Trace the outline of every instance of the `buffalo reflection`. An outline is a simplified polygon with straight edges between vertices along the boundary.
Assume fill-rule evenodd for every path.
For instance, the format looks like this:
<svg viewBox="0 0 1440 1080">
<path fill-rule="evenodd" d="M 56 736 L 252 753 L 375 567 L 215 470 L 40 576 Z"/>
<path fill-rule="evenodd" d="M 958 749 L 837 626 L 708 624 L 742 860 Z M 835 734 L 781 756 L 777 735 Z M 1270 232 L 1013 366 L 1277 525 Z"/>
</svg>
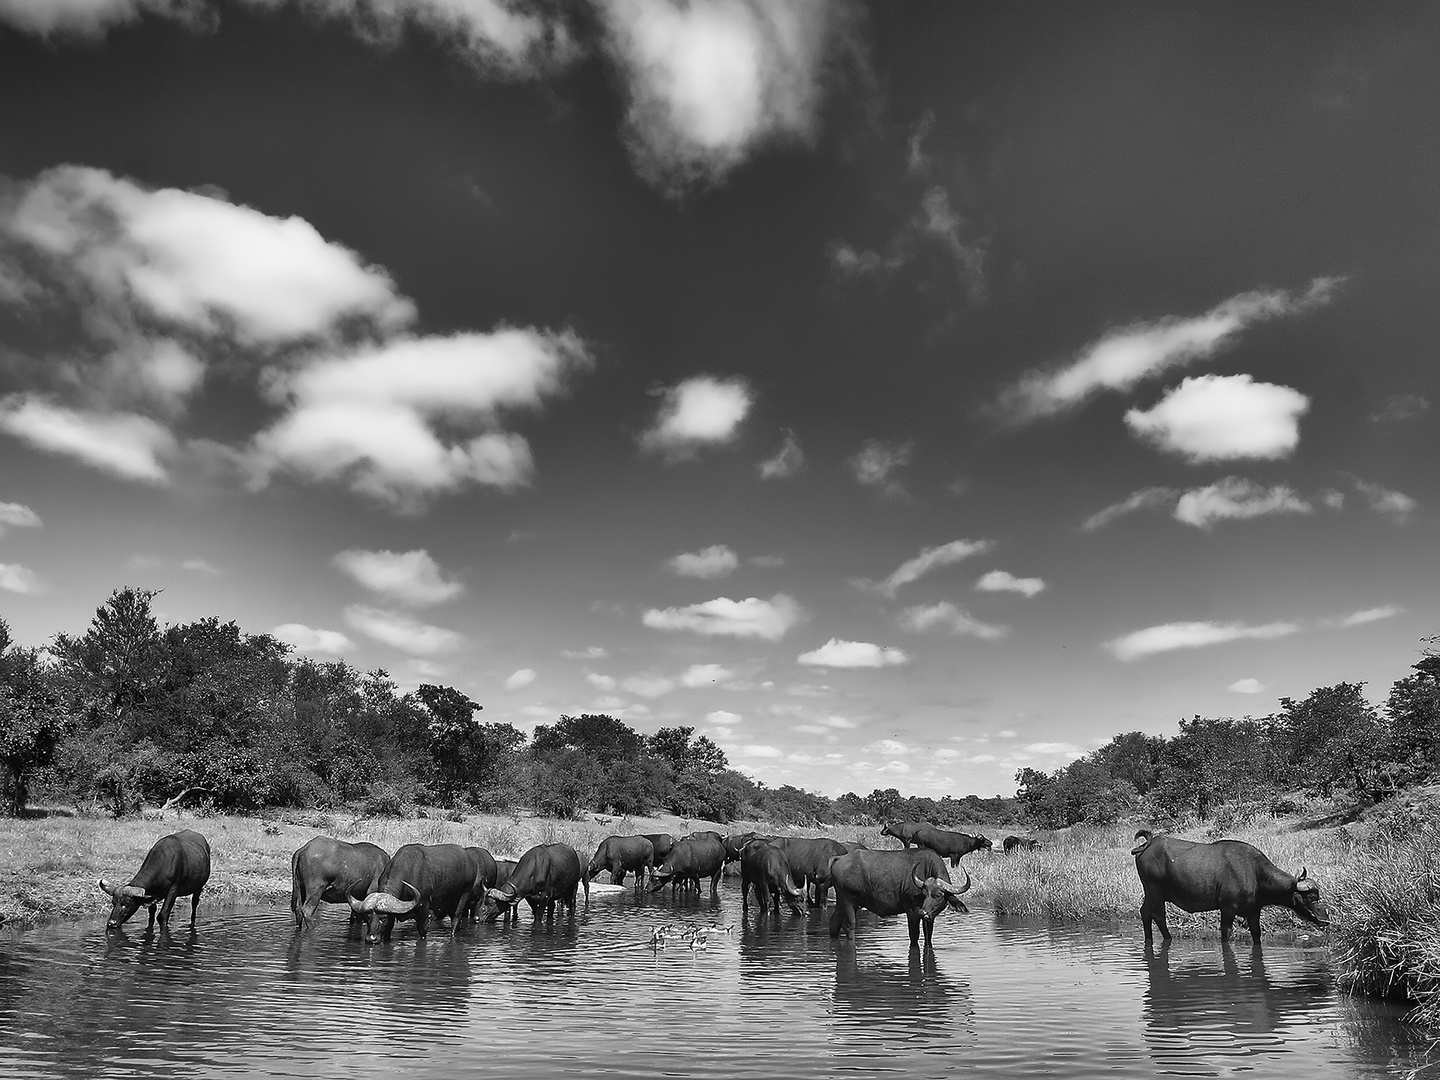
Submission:
<svg viewBox="0 0 1440 1080">
<path fill-rule="evenodd" d="M 906 964 L 869 956 L 861 960 L 853 943 L 840 943 L 835 946 L 836 972 L 832 1011 L 839 1028 L 852 1030 L 856 1040 L 840 1040 L 842 1045 L 853 1046 L 858 1054 L 929 1042 L 952 1048 L 962 1032 L 971 1033 L 973 1012 L 968 982 L 953 979 L 941 972 L 933 949 L 910 948 Z"/>
</svg>

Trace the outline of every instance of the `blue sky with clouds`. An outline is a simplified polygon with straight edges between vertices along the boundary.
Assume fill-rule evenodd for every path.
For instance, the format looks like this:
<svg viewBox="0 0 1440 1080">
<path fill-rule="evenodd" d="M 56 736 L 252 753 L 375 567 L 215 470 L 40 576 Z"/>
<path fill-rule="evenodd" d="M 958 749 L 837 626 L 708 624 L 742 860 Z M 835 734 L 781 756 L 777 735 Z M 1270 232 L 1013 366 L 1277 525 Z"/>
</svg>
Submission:
<svg viewBox="0 0 1440 1080">
<path fill-rule="evenodd" d="M 1320 684 L 1364 680 L 1378 699 L 1440 625 L 1436 499 L 1440 132 L 1439 9 L 1410 4 L 1153 7 L 595 0 L 565 6 L 502 0 L 0 0 L 0 452 L 0 610 L 26 642 L 80 627 L 114 586 L 151 586 L 168 621 L 219 615 L 311 654 L 389 670 L 402 685 L 448 682 L 522 728 L 581 711 L 611 712 L 644 731 L 683 722 L 711 734 L 750 775 L 836 794 L 880 786 L 933 795 L 1010 792 L 1017 767 L 1055 768 L 1121 730 L 1172 732 L 1181 716 L 1263 714 Z"/>
</svg>

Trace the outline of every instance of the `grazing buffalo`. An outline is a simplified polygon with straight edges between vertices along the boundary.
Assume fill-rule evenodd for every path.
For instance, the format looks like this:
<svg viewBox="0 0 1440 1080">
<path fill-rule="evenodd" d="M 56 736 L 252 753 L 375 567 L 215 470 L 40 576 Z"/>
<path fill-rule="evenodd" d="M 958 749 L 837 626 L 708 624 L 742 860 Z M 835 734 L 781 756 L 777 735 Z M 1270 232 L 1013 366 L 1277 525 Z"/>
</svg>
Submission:
<svg viewBox="0 0 1440 1080">
<path fill-rule="evenodd" d="M 927 821 L 894 821 L 888 823 L 881 828 L 881 836 L 891 836 L 901 841 L 903 848 L 908 849 L 913 841 L 914 834 L 919 828 L 930 827 Z"/>
<path fill-rule="evenodd" d="M 1003 841 L 1003 850 L 1007 855 L 1017 850 L 1030 851 L 1037 850 L 1041 844 L 1038 840 L 1011 835 L 1007 835 Z"/>
<path fill-rule="evenodd" d="M 658 833 L 656 834 L 640 834 L 650 841 L 654 850 L 654 858 L 657 865 L 668 856 L 677 841 L 670 833 Z"/>
<path fill-rule="evenodd" d="M 830 935 L 853 937 L 856 907 L 864 907 L 881 916 L 905 913 L 908 919 L 911 948 L 917 947 L 920 930 L 923 924 L 926 948 L 931 947 L 934 917 L 947 906 L 963 914 L 969 910 L 959 897 L 972 886 L 968 871 L 964 885 L 958 887 L 951 883 L 942 857 L 932 851 L 874 851 L 861 849 L 833 859 L 828 870 L 829 880 L 836 890 L 836 905 L 830 921 Z"/>
<path fill-rule="evenodd" d="M 807 903 L 813 906 L 824 906 L 829 892 L 828 868 L 830 859 L 847 853 L 846 845 L 833 839 L 824 837 L 815 838 L 791 837 L 778 839 L 773 842 L 784 854 L 790 866 L 795 883 L 806 891 Z"/>
<path fill-rule="evenodd" d="M 1166 836 L 1155 836 L 1144 828 L 1136 833 L 1137 843 L 1132 849 L 1145 897 L 1140 910 L 1147 945 L 1153 941 L 1152 921 L 1158 924 L 1165 942 L 1172 938 L 1166 920 L 1166 902 L 1192 913 L 1217 910 L 1221 913 L 1221 940 L 1229 940 L 1236 916 L 1244 917 L 1256 948 L 1260 941 L 1260 912 L 1265 905 L 1292 908 L 1301 918 L 1321 926 L 1328 926 L 1328 916 L 1317 885 L 1309 879 L 1304 867 L 1298 877 L 1280 870 L 1259 849 L 1242 841 L 1222 840 L 1211 843 L 1197 843 Z"/>
<path fill-rule="evenodd" d="M 158 918 L 162 929 L 167 929 L 171 912 L 177 897 L 192 897 L 191 927 L 194 928 L 200 895 L 210 876 L 210 848 L 204 836 L 192 830 L 182 830 L 158 840 L 149 850 L 139 870 L 127 885 L 113 886 L 100 878 L 99 888 L 112 897 L 113 902 L 106 929 L 117 929 L 132 916 L 141 905 L 148 905 L 149 919 L 147 930 L 153 929 L 156 921 L 156 906 L 164 901 Z"/>
<path fill-rule="evenodd" d="M 476 846 L 469 846 L 464 849 L 470 857 L 475 870 L 474 883 L 464 911 L 457 916 L 475 920 L 478 906 L 489 889 L 495 887 L 500 880 L 498 863 L 487 849 Z"/>
<path fill-rule="evenodd" d="M 396 919 L 414 919 L 418 937 L 426 937 L 430 919 L 452 917 L 451 936 L 453 940 L 468 904 L 478 872 L 477 862 L 467 849 L 456 844 L 406 844 L 389 859 L 363 900 L 350 898 L 351 909 L 367 929 L 365 935 L 369 942 L 389 941 Z"/>
<path fill-rule="evenodd" d="M 652 892 L 661 889 L 667 884 L 693 882 L 698 892 L 700 877 L 711 876 L 711 892 L 718 892 L 718 885 L 725 861 L 725 851 L 722 840 L 707 838 L 679 840 L 662 862 L 654 868 Z"/>
<path fill-rule="evenodd" d="M 562 843 L 536 845 L 524 853 L 512 873 L 503 884 L 486 892 L 485 921 L 493 922 L 503 913 L 508 913 L 521 900 L 527 901 L 537 919 L 543 916 L 553 919 L 556 902 L 563 903 L 568 908 L 570 917 L 574 917 L 577 892 L 583 883 L 587 908 L 589 901 L 589 883 L 584 864 L 573 848 Z"/>
<path fill-rule="evenodd" d="M 292 854 L 292 890 L 291 907 L 298 931 L 312 923 L 320 903 L 345 904 L 353 898 L 363 900 L 389 860 L 390 855 L 377 845 L 363 842 L 354 844 L 318 835 Z"/>
<path fill-rule="evenodd" d="M 587 881 L 603 870 L 609 870 L 612 884 L 623 885 L 626 871 L 634 871 L 636 875 L 636 885 L 643 887 L 647 870 L 654 869 L 654 849 L 652 843 L 643 836 L 626 836 L 612 835 L 603 840 L 597 848 L 586 870 Z"/>
<path fill-rule="evenodd" d="M 749 892 L 753 888 L 762 913 L 771 908 L 778 915 L 782 898 L 795 916 L 804 914 L 796 901 L 804 897 L 804 892 L 791 884 L 791 868 L 785 855 L 779 848 L 764 840 L 754 839 L 744 845 L 740 855 L 742 882 L 742 910 L 748 914 Z"/>
<path fill-rule="evenodd" d="M 977 836 L 955 831 L 945 830 L 926 825 L 915 830 L 911 839 L 916 845 L 933 851 L 949 859 L 952 868 L 958 867 L 963 856 L 979 849 L 991 850 L 993 845 L 991 839 L 982 835 Z"/>
</svg>

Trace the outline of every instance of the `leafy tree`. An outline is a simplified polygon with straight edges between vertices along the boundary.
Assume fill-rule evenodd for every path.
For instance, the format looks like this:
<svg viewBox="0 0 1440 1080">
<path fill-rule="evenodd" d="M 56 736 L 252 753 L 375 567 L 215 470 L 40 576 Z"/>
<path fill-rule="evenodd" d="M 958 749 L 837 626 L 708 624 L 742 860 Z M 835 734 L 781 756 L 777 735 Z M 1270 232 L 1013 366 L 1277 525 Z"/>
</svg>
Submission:
<svg viewBox="0 0 1440 1080">
<path fill-rule="evenodd" d="M 0 618 L 0 771 L 0 810 L 11 816 L 21 816 L 27 803 L 30 782 L 35 772 L 50 763 L 66 726 L 60 695 L 55 679 L 42 663 L 36 650 L 13 646 L 9 625 Z"/>
<path fill-rule="evenodd" d="M 896 788 L 888 789 L 875 789 L 865 799 L 869 813 L 877 821 L 889 821 L 897 814 L 904 802 L 904 798 Z"/>
<path fill-rule="evenodd" d="M 50 651 L 57 659 L 60 673 L 93 695 L 101 706 L 122 719 L 131 711 L 149 701 L 161 678 L 162 639 L 151 609 L 151 602 L 159 591 L 127 587 L 115 590 L 97 611 L 85 633 L 77 637 L 62 633 L 56 635 Z"/>
<path fill-rule="evenodd" d="M 1315 689 L 1302 701 L 1282 697 L 1276 724 L 1298 782 L 1328 798 L 1337 787 L 1347 788 L 1362 797 L 1374 799 L 1392 789 L 1389 731 L 1377 712 L 1363 697 L 1363 683 L 1343 683 Z"/>
<path fill-rule="evenodd" d="M 1139 731 L 1116 735 L 1093 754 L 1094 760 L 1108 769 L 1111 777 L 1117 782 L 1127 782 L 1140 797 L 1146 795 L 1154 785 L 1162 758 L 1166 741 L 1163 736 L 1152 736 Z"/>
<path fill-rule="evenodd" d="M 1440 773 L 1440 654 L 1436 654 L 1440 638 L 1427 639 L 1427 655 L 1411 667 L 1415 674 L 1401 679 L 1392 686 L 1385 709 L 1392 735 L 1394 752 L 1402 782 L 1411 783 L 1425 782 Z"/>
</svg>

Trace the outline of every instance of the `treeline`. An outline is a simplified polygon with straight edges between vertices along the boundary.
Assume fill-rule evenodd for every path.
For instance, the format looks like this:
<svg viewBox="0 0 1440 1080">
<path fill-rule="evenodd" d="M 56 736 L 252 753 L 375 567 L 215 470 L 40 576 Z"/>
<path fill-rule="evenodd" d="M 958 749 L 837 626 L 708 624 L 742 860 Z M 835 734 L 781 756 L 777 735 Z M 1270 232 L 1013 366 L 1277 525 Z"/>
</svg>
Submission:
<svg viewBox="0 0 1440 1080">
<path fill-rule="evenodd" d="M 273 807 L 351 805 L 369 814 L 404 814 L 421 805 L 464 811 L 528 809 L 547 816 L 572 817 L 585 810 L 636 815 L 660 811 L 724 822 L 744 817 L 798 825 L 868 823 L 904 815 L 957 824 L 1014 819 L 1014 799 L 908 799 L 894 789 L 832 799 L 789 786 L 770 788 L 730 768 L 724 750 L 689 726 L 668 727 L 646 736 L 610 715 L 563 715 L 528 736 L 510 724 L 482 722 L 482 706 L 455 688 L 428 684 L 403 694 L 386 673 L 302 657 L 270 634 L 248 634 L 215 618 L 160 628 L 152 612 L 153 591 L 126 587 L 111 594 L 82 635 L 57 634 L 44 651 L 17 646 L 0 620 L 0 810 L 17 816 L 31 799 L 98 806 L 120 816 L 184 797 L 229 812 L 254 812 Z"/>
<path fill-rule="evenodd" d="M 1279 712 L 1263 717 L 1182 719 L 1178 734 L 1170 738 L 1134 732 L 1119 735 L 1095 751 L 1050 774 L 1027 768 L 1017 772 L 1018 797 L 1036 827 L 1055 828 L 1081 823 L 1102 824 L 1133 818 L 1161 821 L 1188 818 L 1211 820 L 1293 812 L 1309 798 L 1367 804 L 1440 778 L 1440 638 L 1430 638 L 1424 658 L 1412 666 L 1412 673 L 1393 684 L 1385 704 L 1377 709 L 1363 697 L 1363 684 L 1344 682 L 1316 689 L 1303 699 L 1281 698 Z"/>
</svg>

